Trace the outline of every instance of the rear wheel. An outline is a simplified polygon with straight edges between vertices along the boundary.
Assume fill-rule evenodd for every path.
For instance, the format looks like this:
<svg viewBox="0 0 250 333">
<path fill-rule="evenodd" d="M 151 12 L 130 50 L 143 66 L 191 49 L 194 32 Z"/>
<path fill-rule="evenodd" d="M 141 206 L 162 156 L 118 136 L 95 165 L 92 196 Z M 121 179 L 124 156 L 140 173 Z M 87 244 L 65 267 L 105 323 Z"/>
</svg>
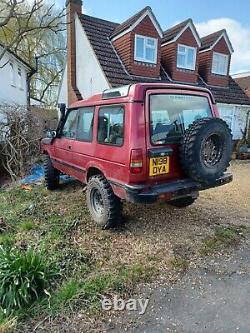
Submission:
<svg viewBox="0 0 250 333">
<path fill-rule="evenodd" d="M 45 183 L 48 190 L 54 190 L 58 188 L 59 186 L 59 171 L 53 167 L 50 157 L 47 154 L 45 157 L 44 167 L 45 179 Z"/>
<path fill-rule="evenodd" d="M 121 201 L 114 193 L 111 186 L 107 180 L 103 175 L 95 175 L 90 178 L 87 184 L 87 189 L 86 193 L 87 199 L 87 204 L 90 212 L 93 219 L 100 228 L 104 229 L 108 229 L 115 226 L 119 224 L 121 220 L 121 212 L 122 210 Z"/>
<path fill-rule="evenodd" d="M 197 198 L 188 197 L 184 197 L 182 198 L 178 198 L 180 199 L 173 200 L 167 203 L 178 208 L 184 208 L 193 204 Z"/>
</svg>

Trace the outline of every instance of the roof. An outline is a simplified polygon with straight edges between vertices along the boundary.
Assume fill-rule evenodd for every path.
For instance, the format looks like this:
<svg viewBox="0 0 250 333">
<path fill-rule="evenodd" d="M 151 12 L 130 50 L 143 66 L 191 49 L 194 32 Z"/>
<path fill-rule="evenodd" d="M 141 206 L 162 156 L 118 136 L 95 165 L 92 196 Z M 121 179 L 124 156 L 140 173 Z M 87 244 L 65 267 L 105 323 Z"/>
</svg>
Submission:
<svg viewBox="0 0 250 333">
<path fill-rule="evenodd" d="M 191 18 L 188 19 L 178 24 L 167 30 L 163 33 L 163 37 L 161 43 L 162 44 L 167 44 L 176 41 L 187 28 L 190 28 L 199 47 L 200 47 L 201 43 L 201 41 L 196 29 Z"/>
<path fill-rule="evenodd" d="M 110 40 L 110 37 L 119 25 L 119 24 L 83 14 L 79 16 L 82 25 L 90 42 L 105 75 L 112 88 L 129 84 L 141 82 L 173 82 L 169 77 L 166 71 L 166 69 L 161 66 L 161 70 L 160 77 L 155 79 L 147 77 L 135 76 L 128 73 L 121 61 Z M 250 105 L 250 100 L 234 80 L 230 78 L 230 82 L 229 87 L 212 87 L 208 86 L 201 80 L 199 81 L 199 85 L 208 87 L 214 95 L 217 103 L 218 102 L 230 104 L 242 104 Z"/>
<path fill-rule="evenodd" d="M 232 75 L 233 78 L 236 79 L 245 78 L 250 77 L 250 71 L 246 72 L 238 73 Z"/>
<path fill-rule="evenodd" d="M 8 48 L 7 47 L 6 52 L 7 52 L 13 56 L 19 61 L 22 63 L 32 71 L 36 69 L 34 68 L 20 57 L 18 55 Z M 0 48 L 1 46 L 4 50 L 5 46 L 1 43 L 0 42 Z"/>
<path fill-rule="evenodd" d="M 162 31 L 160 26 L 157 20 L 154 15 L 150 6 L 147 6 L 141 10 L 131 17 L 124 22 L 120 24 L 117 25 L 110 37 L 112 39 L 118 35 L 124 32 L 125 32 L 134 26 L 136 26 L 140 21 L 140 20 L 144 18 L 144 16 L 149 15 L 151 18 L 155 26 L 157 31 L 158 31 L 160 36 L 162 36 Z"/>
<path fill-rule="evenodd" d="M 228 47 L 231 53 L 233 52 L 233 48 L 230 41 L 226 31 L 227 30 L 223 29 L 218 31 L 203 37 L 202 39 L 201 37 L 201 44 L 200 51 L 210 50 L 211 49 L 215 46 L 220 39 L 220 38 L 224 37 Z"/>
<path fill-rule="evenodd" d="M 142 101 L 145 95 L 145 91 L 149 89 L 177 89 L 183 91 L 193 91 L 210 95 L 213 104 L 215 103 L 214 96 L 212 95 L 210 90 L 205 87 L 199 86 L 191 86 L 186 84 L 157 82 L 158 83 L 144 83 L 140 82 L 135 84 L 128 85 L 113 89 L 107 89 L 102 93 L 94 95 L 89 98 L 82 100 L 77 101 L 72 104 L 69 108 L 77 108 L 85 106 L 90 106 L 94 104 L 99 105 L 107 104 L 107 100 L 112 100 L 113 103 L 122 102 Z M 123 90 L 124 90 L 125 94 L 120 95 L 114 94 L 106 99 L 104 96 L 105 93 L 116 92 Z"/>
<path fill-rule="evenodd" d="M 188 19 L 180 23 L 165 31 L 164 30 L 162 41 L 162 43 L 165 43 L 173 40 L 186 26 L 190 21 L 192 19 Z"/>
<path fill-rule="evenodd" d="M 234 79 L 240 86 L 243 90 L 249 90 L 250 88 L 250 73 L 249 76 L 247 76 L 235 78 Z"/>
</svg>

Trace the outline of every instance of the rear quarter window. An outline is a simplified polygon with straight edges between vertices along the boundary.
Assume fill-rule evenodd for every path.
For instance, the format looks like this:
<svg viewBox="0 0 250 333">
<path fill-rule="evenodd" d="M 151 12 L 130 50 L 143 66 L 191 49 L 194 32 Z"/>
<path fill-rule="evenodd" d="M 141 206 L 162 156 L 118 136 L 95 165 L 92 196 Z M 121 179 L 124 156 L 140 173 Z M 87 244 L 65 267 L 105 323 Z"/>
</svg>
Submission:
<svg viewBox="0 0 250 333">
<path fill-rule="evenodd" d="M 98 126 L 97 141 L 102 144 L 113 145 L 118 146 L 122 146 L 124 141 L 124 119 L 125 115 L 124 106 L 106 106 L 104 107 L 100 107 L 98 115 Z"/>
</svg>

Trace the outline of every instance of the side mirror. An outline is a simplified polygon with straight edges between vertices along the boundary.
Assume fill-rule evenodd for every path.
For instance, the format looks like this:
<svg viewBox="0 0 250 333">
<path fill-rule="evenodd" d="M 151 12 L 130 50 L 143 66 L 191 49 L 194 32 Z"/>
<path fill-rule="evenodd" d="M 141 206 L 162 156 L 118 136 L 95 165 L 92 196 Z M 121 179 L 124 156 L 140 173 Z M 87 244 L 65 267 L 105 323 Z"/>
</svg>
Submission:
<svg viewBox="0 0 250 333">
<path fill-rule="evenodd" d="M 53 130 L 49 129 L 48 131 L 47 129 L 46 136 L 48 138 L 55 138 L 57 134 L 55 130 Z"/>
</svg>

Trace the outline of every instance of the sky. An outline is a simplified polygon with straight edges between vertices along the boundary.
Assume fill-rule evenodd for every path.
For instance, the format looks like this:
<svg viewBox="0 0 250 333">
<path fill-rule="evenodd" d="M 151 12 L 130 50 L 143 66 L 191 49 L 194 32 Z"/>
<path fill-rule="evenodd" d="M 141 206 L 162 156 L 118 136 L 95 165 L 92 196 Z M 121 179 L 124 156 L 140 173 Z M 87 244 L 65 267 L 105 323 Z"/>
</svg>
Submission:
<svg viewBox="0 0 250 333">
<path fill-rule="evenodd" d="M 188 18 L 192 18 L 201 37 L 205 35 L 221 29 L 226 29 L 233 46 L 234 52 L 232 57 L 231 70 L 232 74 L 246 71 L 250 71 L 250 0 L 158 0 L 125 0 L 121 1 L 117 0 L 83 0 L 83 9 L 86 14 L 112 21 L 120 23 L 124 21 L 147 5 L 151 6 L 153 11 L 163 30 L 165 30 L 178 23 Z M 65 4 L 65 0 L 55 0 L 56 4 L 61 7 Z"/>
</svg>

